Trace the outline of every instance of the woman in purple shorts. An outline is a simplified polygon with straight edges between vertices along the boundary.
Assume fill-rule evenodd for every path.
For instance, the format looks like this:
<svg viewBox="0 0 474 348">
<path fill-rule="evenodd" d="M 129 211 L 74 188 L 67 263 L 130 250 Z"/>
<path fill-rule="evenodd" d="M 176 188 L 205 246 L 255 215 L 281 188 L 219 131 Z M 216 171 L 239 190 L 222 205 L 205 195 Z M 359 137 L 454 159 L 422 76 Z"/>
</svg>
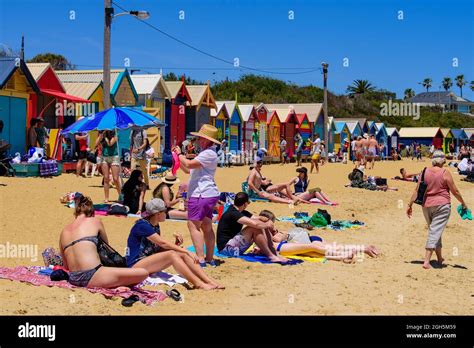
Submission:
<svg viewBox="0 0 474 348">
<path fill-rule="evenodd" d="M 178 154 L 180 161 L 180 168 L 186 173 L 190 173 L 190 177 L 188 185 L 188 219 L 187 223 L 191 236 L 201 267 L 205 267 L 209 264 L 214 267 L 216 266 L 213 256 L 215 241 L 215 235 L 212 226 L 213 211 L 219 199 L 220 193 L 215 182 L 214 178 L 218 162 L 215 144 L 221 144 L 217 139 L 218 129 L 205 123 L 198 132 L 190 132 L 193 136 L 198 137 L 198 142 L 200 149 L 200 154 L 193 159 L 187 159 L 178 146 L 172 150 Z M 204 243 L 206 246 L 206 254 L 204 257 Z"/>
</svg>

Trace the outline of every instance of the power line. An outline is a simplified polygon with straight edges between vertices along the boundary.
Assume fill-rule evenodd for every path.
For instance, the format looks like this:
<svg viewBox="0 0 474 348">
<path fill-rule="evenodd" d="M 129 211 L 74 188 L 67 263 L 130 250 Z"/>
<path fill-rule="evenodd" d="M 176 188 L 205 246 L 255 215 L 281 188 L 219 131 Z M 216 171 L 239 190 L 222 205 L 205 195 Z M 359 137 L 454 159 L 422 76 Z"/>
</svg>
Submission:
<svg viewBox="0 0 474 348">
<path fill-rule="evenodd" d="M 237 68 L 208 67 L 170 67 L 162 66 L 158 67 L 148 66 L 134 66 L 134 68 L 139 69 L 144 69 L 157 70 L 161 69 L 174 70 L 207 70 L 220 71 L 218 70 L 227 71 L 235 71 Z M 285 70 L 294 70 L 311 69 L 309 68 L 285 67 L 275 67 L 271 68 L 262 68 L 262 69 Z M 82 67 L 91 67 L 102 68 L 102 65 L 84 64 L 74 64 L 75 66 Z M 120 65 L 116 65 L 111 67 L 117 69 L 125 67 Z"/>
<path fill-rule="evenodd" d="M 233 62 L 223 58 L 217 56 L 211 53 L 205 51 L 185 42 L 167 33 L 155 26 L 146 21 L 141 19 L 136 16 L 132 16 L 137 20 L 173 40 L 191 49 L 209 57 L 227 64 L 234 66 L 237 68 L 258 72 L 270 74 L 285 74 L 289 75 L 306 74 L 321 70 L 321 67 L 316 67 L 308 68 L 308 70 L 299 72 L 278 72 L 261 69 L 248 66 L 244 65 L 235 66 Z M 131 12 L 113 1 L 112 3 L 122 10 L 126 12 Z M 277 70 L 287 68 L 278 68 Z M 293 69 L 292 67 L 288 69 Z"/>
</svg>

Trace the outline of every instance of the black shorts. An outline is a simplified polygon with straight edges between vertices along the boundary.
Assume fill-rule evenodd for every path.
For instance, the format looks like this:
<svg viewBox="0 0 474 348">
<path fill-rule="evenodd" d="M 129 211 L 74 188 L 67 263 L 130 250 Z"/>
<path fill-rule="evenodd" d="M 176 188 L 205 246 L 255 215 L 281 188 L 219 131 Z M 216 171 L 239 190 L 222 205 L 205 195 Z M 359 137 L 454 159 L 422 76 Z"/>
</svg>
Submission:
<svg viewBox="0 0 474 348">
<path fill-rule="evenodd" d="M 79 160 L 86 159 L 87 159 L 87 151 L 79 151 L 78 154 L 78 158 Z"/>
</svg>

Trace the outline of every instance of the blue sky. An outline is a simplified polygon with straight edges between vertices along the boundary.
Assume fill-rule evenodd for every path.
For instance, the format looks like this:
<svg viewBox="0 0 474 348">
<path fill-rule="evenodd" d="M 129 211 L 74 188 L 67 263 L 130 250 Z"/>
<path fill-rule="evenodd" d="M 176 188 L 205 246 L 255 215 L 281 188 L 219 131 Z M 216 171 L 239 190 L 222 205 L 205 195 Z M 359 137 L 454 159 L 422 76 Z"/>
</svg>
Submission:
<svg viewBox="0 0 474 348">
<path fill-rule="evenodd" d="M 237 57 L 243 65 L 275 71 L 302 71 L 306 68 L 319 67 L 322 60 L 329 63 L 329 90 L 341 94 L 354 79 L 369 79 L 375 86 L 396 92 L 400 96 L 408 86 L 418 92 L 423 90 L 419 82 L 428 76 L 433 79 L 433 91 L 439 90 L 442 78 L 463 73 L 468 81 L 474 80 L 474 0 L 342 0 L 338 1 L 322 0 L 265 1 L 261 0 L 116 0 L 117 4 L 127 9 L 148 10 L 152 15 L 147 22 L 176 37 L 205 51 L 230 61 Z M 0 0 L 0 43 L 19 50 L 21 34 L 25 33 L 26 59 L 46 51 L 63 54 L 80 69 L 99 69 L 102 64 L 103 18 L 103 0 L 98 0 Z M 142 67 L 140 73 L 159 72 L 160 66 L 166 72 L 184 73 L 199 80 L 235 79 L 247 71 L 239 69 L 196 52 L 168 38 L 128 15 L 113 20 L 112 39 L 112 65 L 120 68 L 128 57 L 132 68 Z M 305 74 L 272 74 L 271 76 L 303 85 L 323 86 L 320 70 Z M 466 85 L 462 95 L 474 101 L 474 94 Z M 349 58 L 349 67 L 343 67 L 344 58 Z M 70 20 L 70 11 L 75 11 L 75 20 Z M 453 67 L 453 58 L 458 58 L 458 67 Z M 295 19 L 289 20 L 289 11 L 293 11 Z M 283 70 L 279 68 L 304 68 L 299 70 Z M 399 11 L 403 11 L 403 20 L 398 19 Z M 182 9 L 185 19 L 178 18 Z"/>
</svg>

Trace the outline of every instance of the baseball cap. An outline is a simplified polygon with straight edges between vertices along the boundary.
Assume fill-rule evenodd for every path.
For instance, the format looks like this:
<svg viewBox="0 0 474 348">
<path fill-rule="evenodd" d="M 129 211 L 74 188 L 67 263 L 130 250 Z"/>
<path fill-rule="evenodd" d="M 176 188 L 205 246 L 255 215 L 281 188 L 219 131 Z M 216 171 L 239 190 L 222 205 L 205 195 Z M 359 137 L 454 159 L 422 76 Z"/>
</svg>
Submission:
<svg viewBox="0 0 474 348">
<path fill-rule="evenodd" d="M 158 198 L 155 198 L 146 203 L 146 211 L 141 215 L 145 217 L 153 215 L 157 213 L 162 212 L 167 210 L 166 206 L 163 200 Z"/>
</svg>

